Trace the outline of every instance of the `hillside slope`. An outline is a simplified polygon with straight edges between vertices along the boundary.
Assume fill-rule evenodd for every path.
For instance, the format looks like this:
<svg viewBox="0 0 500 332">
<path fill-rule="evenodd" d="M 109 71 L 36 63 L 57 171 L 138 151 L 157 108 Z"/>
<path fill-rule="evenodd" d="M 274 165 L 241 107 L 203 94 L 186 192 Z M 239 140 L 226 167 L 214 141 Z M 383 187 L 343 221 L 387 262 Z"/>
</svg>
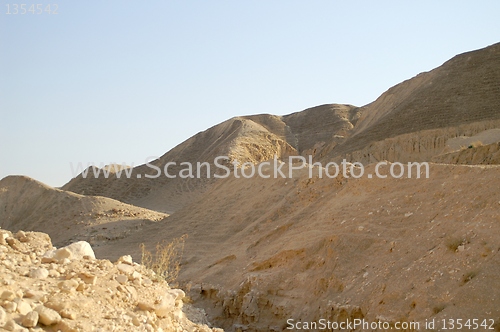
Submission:
<svg viewBox="0 0 500 332">
<path fill-rule="evenodd" d="M 161 222 L 146 227 L 143 232 L 115 242 L 112 246 L 96 248 L 98 254 L 115 258 L 123 247 L 136 248 L 144 240 L 151 249 L 157 242 L 187 235 L 180 278 L 197 304 L 205 308 L 214 322 L 230 331 L 239 326 L 258 331 L 280 330 L 286 327 L 286 318 L 293 317 L 306 321 L 323 318 L 333 320 L 364 317 L 370 321 L 382 320 L 394 323 L 398 321 L 423 321 L 434 318 L 457 317 L 500 320 L 499 265 L 500 221 L 499 217 L 500 195 L 498 188 L 499 167 L 438 165 L 431 164 L 429 179 L 308 178 L 307 169 L 296 171 L 293 179 L 222 179 L 200 199 Z"/>
<path fill-rule="evenodd" d="M 241 164 L 248 162 L 256 163 L 270 159 L 276 154 L 280 159 L 290 155 L 311 154 L 318 148 L 347 134 L 353 128 L 358 116 L 357 108 L 349 105 L 324 105 L 286 116 L 258 115 L 233 118 L 197 134 L 174 148 L 148 165 L 142 165 L 134 168 L 130 178 L 109 176 L 109 178 L 89 176 L 85 178 L 81 174 L 64 185 L 62 189 L 75 192 L 80 194 L 105 196 L 136 205 L 161 211 L 171 213 L 186 205 L 201 194 L 213 180 L 213 174 L 209 180 L 204 169 L 201 178 L 194 178 L 182 179 L 178 177 L 174 179 L 165 177 L 164 169 L 168 162 L 177 163 L 168 167 L 169 175 L 177 175 L 186 167 L 179 164 L 185 162 L 193 164 L 207 162 L 213 165 L 211 169 L 215 171 L 214 158 L 225 155 L 230 159 L 223 164 L 230 166 L 230 162 L 237 160 Z M 153 176 L 158 174 L 153 166 L 162 171 L 161 176 L 154 178 L 148 178 L 144 175 Z"/>
<path fill-rule="evenodd" d="M 95 245 L 125 237 L 132 232 L 139 231 L 145 224 L 157 222 L 169 215 L 129 205 L 109 198 L 84 196 L 56 189 L 30 178 L 22 176 L 8 176 L 0 181 L 0 227 L 14 231 L 22 230 L 29 231 L 44 231 L 54 238 L 56 245 L 64 245 L 77 240 L 86 240 Z"/>
<path fill-rule="evenodd" d="M 257 115 L 233 118 L 197 134 L 174 148 L 150 164 L 135 167 L 130 178 L 100 178 L 78 176 L 61 188 L 81 194 L 105 196 L 128 203 L 164 212 L 171 213 L 187 205 L 198 198 L 213 183 L 211 178 L 170 179 L 165 176 L 163 169 L 169 162 L 177 162 L 176 166 L 169 167 L 169 173 L 176 175 L 182 168 L 180 162 L 208 162 L 212 165 L 216 156 L 229 156 L 228 164 L 234 160 L 256 163 L 269 159 L 276 155 L 281 158 L 293 155 L 313 156 L 314 161 L 326 162 L 345 158 L 349 161 L 369 163 L 381 160 L 398 161 L 429 161 L 438 155 L 451 152 L 447 141 L 463 136 L 474 136 L 482 132 L 500 128 L 500 43 L 486 48 L 458 55 L 432 71 L 420 74 L 391 88 L 372 103 L 362 107 L 332 104 L 319 106 L 285 116 Z M 147 179 L 145 175 L 156 175 L 155 166 L 163 172 L 157 179 Z"/>
<path fill-rule="evenodd" d="M 483 130 L 499 127 L 500 113 L 500 43 L 485 48 L 458 55 L 432 71 L 420 74 L 391 88 L 372 103 L 361 108 L 362 115 L 353 131 L 352 136 L 341 145 L 331 144 L 321 153 L 325 160 L 347 155 L 348 159 L 368 161 L 366 154 L 382 154 L 392 148 L 391 144 L 369 148 L 375 143 L 413 133 L 411 143 L 411 151 L 394 156 L 392 161 L 408 157 L 418 158 L 421 151 L 435 150 L 433 154 L 439 153 L 447 139 L 466 134 L 471 136 Z M 474 130 L 467 130 L 466 125 L 484 123 Z M 458 128 L 447 136 L 449 128 Z M 430 130 L 434 130 L 433 135 L 428 135 Z M 356 154 L 355 151 L 363 151 L 363 154 Z M 436 131 L 440 129 L 444 132 Z"/>
</svg>

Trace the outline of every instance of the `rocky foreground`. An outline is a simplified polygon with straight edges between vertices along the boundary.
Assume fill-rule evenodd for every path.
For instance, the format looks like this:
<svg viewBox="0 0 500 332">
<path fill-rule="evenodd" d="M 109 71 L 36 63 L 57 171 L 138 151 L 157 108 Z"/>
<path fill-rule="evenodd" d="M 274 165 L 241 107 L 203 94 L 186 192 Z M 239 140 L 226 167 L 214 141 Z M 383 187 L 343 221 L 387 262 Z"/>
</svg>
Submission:
<svg viewBox="0 0 500 332">
<path fill-rule="evenodd" d="M 154 272 L 132 261 L 131 256 L 123 256 L 115 264 L 108 260 L 96 259 L 93 251 L 88 243 L 81 241 L 60 249 L 53 248 L 49 235 L 43 233 L 19 231 L 15 234 L 0 228 L 0 330 L 15 331 L 182 331 L 222 331 L 221 329 L 209 327 L 203 310 L 194 308 L 184 303 L 186 299 L 183 290 L 170 288 L 166 282 L 155 276 Z"/>
</svg>

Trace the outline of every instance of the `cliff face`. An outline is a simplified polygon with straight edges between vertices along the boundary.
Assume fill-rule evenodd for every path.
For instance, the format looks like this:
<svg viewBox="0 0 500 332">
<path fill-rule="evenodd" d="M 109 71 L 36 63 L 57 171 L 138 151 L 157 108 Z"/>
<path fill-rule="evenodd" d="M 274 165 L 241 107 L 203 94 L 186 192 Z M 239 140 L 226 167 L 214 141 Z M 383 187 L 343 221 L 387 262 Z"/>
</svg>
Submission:
<svg viewBox="0 0 500 332">
<path fill-rule="evenodd" d="M 495 142 L 500 141 L 500 135 L 496 134 L 492 135 L 486 135 L 492 130 L 500 128 L 500 120 L 489 120 L 460 125 L 455 127 L 450 127 L 438 129 L 425 130 L 397 136 L 374 142 L 359 150 L 339 156 L 334 159 L 338 160 L 344 158 L 348 161 L 353 162 L 358 161 L 364 164 L 368 164 L 384 160 L 393 162 L 397 161 L 405 163 L 410 162 L 436 161 L 440 160 L 444 162 L 448 159 L 440 157 L 441 155 L 459 151 L 463 146 L 467 147 L 466 141 L 471 143 L 476 141 Z M 476 164 L 471 159 L 469 164 Z M 457 142 L 463 141 L 461 144 Z"/>
</svg>

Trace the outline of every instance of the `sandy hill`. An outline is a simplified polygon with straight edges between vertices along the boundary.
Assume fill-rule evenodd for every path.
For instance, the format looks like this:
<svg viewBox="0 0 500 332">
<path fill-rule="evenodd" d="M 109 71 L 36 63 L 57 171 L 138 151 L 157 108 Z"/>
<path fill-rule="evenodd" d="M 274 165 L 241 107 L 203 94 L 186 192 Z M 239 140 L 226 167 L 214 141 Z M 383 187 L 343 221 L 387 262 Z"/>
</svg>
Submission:
<svg viewBox="0 0 500 332">
<path fill-rule="evenodd" d="M 500 43 L 482 49 L 458 55 L 432 71 L 420 74 L 391 88 L 372 103 L 362 107 L 332 104 L 319 106 L 285 116 L 258 115 L 233 118 L 197 134 L 151 163 L 162 170 L 168 162 L 177 162 L 177 167 L 169 167 L 170 174 L 177 174 L 182 169 L 181 162 L 213 162 L 216 156 L 227 156 L 232 160 L 257 163 L 272 158 L 275 154 L 281 158 L 297 154 L 308 156 L 323 162 L 345 158 L 352 162 L 357 161 L 368 163 L 381 160 L 398 161 L 429 161 L 439 155 L 458 151 L 459 148 L 452 149 L 447 142 L 460 137 L 471 137 L 486 131 L 500 128 Z M 158 171 L 147 165 L 142 165 L 134 168 L 130 178 L 112 176 L 100 178 L 77 176 L 62 188 L 80 194 L 105 196 L 128 203 L 164 212 L 171 213 L 187 205 L 198 197 L 212 183 L 211 179 L 168 179 L 162 174 L 159 178 L 147 179 L 144 174 L 153 175 Z M 485 144 L 500 142 L 500 134 L 494 140 Z"/>
<path fill-rule="evenodd" d="M 300 154 L 312 154 L 318 148 L 337 139 L 339 135 L 346 135 L 352 128 L 358 116 L 357 108 L 349 105 L 323 105 L 286 116 L 260 115 L 233 118 L 197 134 L 179 145 L 148 165 L 142 165 L 134 168 L 130 178 L 111 176 L 105 179 L 102 174 L 96 178 L 90 170 L 86 178 L 81 174 L 62 187 L 62 189 L 86 195 L 96 195 L 109 197 L 132 204 L 165 212 L 172 213 L 197 198 L 212 181 L 204 176 L 200 179 L 173 179 L 167 178 L 163 172 L 165 165 L 170 162 L 178 163 L 168 168 L 168 173 L 174 175 L 184 168 L 180 163 L 188 162 L 194 165 L 198 162 L 208 162 L 213 165 L 214 159 L 219 156 L 226 156 L 230 158 L 225 164 L 227 165 L 235 159 L 242 163 L 249 162 L 256 163 L 273 158 L 274 154 L 280 158 Z M 158 172 L 152 166 L 158 167 L 162 172 L 161 176 L 156 178 L 148 178 L 144 175 L 154 176 Z"/>
<path fill-rule="evenodd" d="M 371 179 L 339 176 L 335 179 L 309 177 L 308 168 L 295 171 L 292 179 L 234 178 L 218 179 L 144 178 L 157 172 L 147 165 L 134 167 L 130 178 L 85 178 L 81 175 L 67 183 L 61 192 L 24 178 L 6 178 L 0 182 L 0 221 L 4 227 L 30 230 L 31 225 L 42 225 L 41 220 L 54 229 L 53 240 L 69 239 L 71 234 L 89 234 L 79 228 L 79 214 L 88 204 L 93 206 L 85 222 L 93 225 L 101 242 L 95 249 L 98 257 L 116 259 L 126 250 L 139 260 L 139 244 L 144 243 L 151 249 L 159 242 L 173 240 L 187 234 L 180 280 L 196 304 L 205 308 L 214 322 L 230 331 L 282 331 L 287 327 L 286 318 L 308 321 L 324 318 L 333 321 L 357 318 L 391 323 L 450 318 L 476 318 L 500 331 L 499 226 L 500 197 L 498 192 L 500 125 L 500 43 L 483 49 L 459 55 L 434 70 L 419 75 L 390 89 L 371 104 L 361 107 L 346 105 L 323 105 L 285 116 L 261 115 L 236 117 L 197 134 L 150 164 L 162 168 L 170 162 L 213 162 L 214 157 L 224 155 L 242 162 L 261 163 L 275 154 L 282 158 L 292 155 L 313 155 L 316 161 L 324 162 L 344 158 L 367 163 L 367 173 L 373 173 L 375 161 L 431 161 L 429 179 L 401 178 Z M 112 209 L 151 213 L 141 224 L 118 217 L 116 227 L 130 223 L 137 228 L 105 242 L 100 233 L 109 229 Z M 131 206 L 126 203 L 172 214 L 167 218 L 162 214 Z M 174 175 L 183 167 L 168 168 Z M 110 207 L 100 208 L 98 202 L 106 202 Z M 82 195 L 106 196 L 115 200 Z"/>
<path fill-rule="evenodd" d="M 146 224 L 156 222 L 169 216 L 165 214 L 129 205 L 109 198 L 85 196 L 53 188 L 30 178 L 22 176 L 8 176 L 0 181 L 0 227 L 14 231 L 22 230 L 29 231 L 44 231 L 54 238 L 57 245 L 63 245 L 77 240 L 87 240 L 95 245 L 104 242 L 109 242 L 139 230 Z"/>
<path fill-rule="evenodd" d="M 372 103 L 361 108 L 361 116 L 349 139 L 339 145 L 331 144 L 321 153 L 324 159 L 347 155 L 348 159 L 366 162 L 378 160 L 405 160 L 412 159 L 429 160 L 432 156 L 442 152 L 448 139 L 464 135 L 471 136 L 486 130 L 500 127 L 500 43 L 482 49 L 458 55 L 432 71 L 420 74 L 391 88 Z"/>
</svg>

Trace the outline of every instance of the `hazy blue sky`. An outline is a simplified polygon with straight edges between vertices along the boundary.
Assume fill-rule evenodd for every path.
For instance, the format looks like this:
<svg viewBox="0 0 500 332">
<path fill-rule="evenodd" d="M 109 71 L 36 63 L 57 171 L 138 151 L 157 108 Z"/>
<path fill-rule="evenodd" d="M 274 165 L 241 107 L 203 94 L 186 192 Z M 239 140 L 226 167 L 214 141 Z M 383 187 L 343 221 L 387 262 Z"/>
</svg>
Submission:
<svg viewBox="0 0 500 332">
<path fill-rule="evenodd" d="M 325 103 L 345 103 L 361 106 L 371 102 L 390 87 L 421 72 L 433 69 L 456 54 L 487 46 L 500 41 L 500 1 L 300 1 L 242 1 L 189 1 L 100 1 L 54 0 L 40 4 L 58 4 L 58 14 L 7 14 L 7 3 L 12 12 L 14 2 L 0 1 L 0 178 L 10 174 L 24 174 L 53 186 L 60 186 L 72 178 L 69 162 L 122 162 L 142 164 L 148 156 L 159 156 L 191 136 L 233 116 L 260 113 L 287 114 Z M 22 1 L 29 6 L 38 2 Z"/>
</svg>

